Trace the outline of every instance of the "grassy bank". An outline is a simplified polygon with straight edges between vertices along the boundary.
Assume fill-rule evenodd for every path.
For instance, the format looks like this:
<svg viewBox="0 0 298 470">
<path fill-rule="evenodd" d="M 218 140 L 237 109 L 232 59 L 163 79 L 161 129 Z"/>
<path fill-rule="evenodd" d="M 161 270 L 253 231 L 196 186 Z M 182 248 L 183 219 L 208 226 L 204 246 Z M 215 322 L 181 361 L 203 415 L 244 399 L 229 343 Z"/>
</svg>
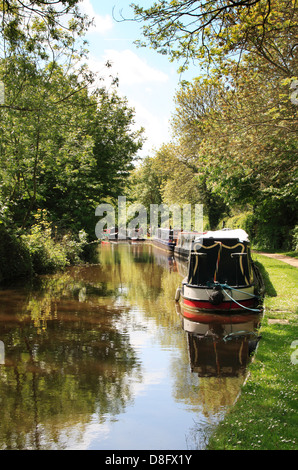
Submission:
<svg viewBox="0 0 298 470">
<path fill-rule="evenodd" d="M 241 396 L 210 439 L 208 450 L 296 450 L 298 446 L 297 432 L 298 422 L 297 397 L 298 361 L 298 269 L 283 262 L 255 254 L 254 258 L 260 263 L 265 271 L 267 290 L 265 301 L 265 313 L 260 333 L 262 338 L 255 357 L 249 368 L 248 378 L 242 389 Z M 292 344 L 297 340 L 297 348 Z"/>
</svg>

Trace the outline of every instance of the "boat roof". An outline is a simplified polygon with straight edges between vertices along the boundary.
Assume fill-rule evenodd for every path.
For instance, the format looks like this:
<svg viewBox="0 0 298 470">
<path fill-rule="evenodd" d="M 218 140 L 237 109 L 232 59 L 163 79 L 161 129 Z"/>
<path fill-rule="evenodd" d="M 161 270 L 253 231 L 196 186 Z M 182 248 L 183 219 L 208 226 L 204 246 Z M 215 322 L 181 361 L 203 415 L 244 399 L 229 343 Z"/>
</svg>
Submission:
<svg viewBox="0 0 298 470">
<path fill-rule="evenodd" d="M 247 233 L 242 229 L 220 229 L 222 230 L 208 231 L 204 233 L 203 233 L 197 237 L 196 236 L 195 242 L 196 240 L 209 239 L 236 239 L 240 241 L 238 242 L 249 242 L 249 238 Z"/>
</svg>

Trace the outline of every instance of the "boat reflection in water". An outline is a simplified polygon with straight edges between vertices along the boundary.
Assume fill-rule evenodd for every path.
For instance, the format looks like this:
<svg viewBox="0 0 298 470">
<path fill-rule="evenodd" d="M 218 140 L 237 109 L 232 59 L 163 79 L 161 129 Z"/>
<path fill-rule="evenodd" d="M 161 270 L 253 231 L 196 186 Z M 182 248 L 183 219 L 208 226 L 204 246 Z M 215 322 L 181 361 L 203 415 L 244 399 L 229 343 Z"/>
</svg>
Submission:
<svg viewBox="0 0 298 470">
<path fill-rule="evenodd" d="M 258 345 L 260 338 L 258 332 L 260 325 L 262 314 L 229 315 L 215 314 L 211 314 L 199 311 L 196 312 L 196 321 L 189 320 L 184 314 L 185 305 L 176 303 L 176 308 L 182 319 L 182 327 L 187 333 L 189 358 L 192 372 L 197 373 L 199 377 L 237 377 L 245 374 L 246 369 Z"/>
</svg>

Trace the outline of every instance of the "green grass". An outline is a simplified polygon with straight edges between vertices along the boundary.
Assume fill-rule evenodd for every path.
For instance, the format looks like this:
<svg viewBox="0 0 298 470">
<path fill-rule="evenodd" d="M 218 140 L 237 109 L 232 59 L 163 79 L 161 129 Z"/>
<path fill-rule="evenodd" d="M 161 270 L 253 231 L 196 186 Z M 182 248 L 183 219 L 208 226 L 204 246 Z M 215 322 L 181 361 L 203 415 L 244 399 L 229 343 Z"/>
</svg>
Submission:
<svg viewBox="0 0 298 470">
<path fill-rule="evenodd" d="M 268 288 L 268 292 L 265 298 L 265 313 L 260 333 L 262 337 L 256 354 L 249 368 L 248 377 L 237 402 L 217 428 L 209 441 L 208 449 L 227 450 L 297 450 L 298 446 L 297 430 L 298 426 L 297 400 L 298 358 L 298 348 L 291 347 L 293 342 L 298 340 L 297 308 L 298 304 L 298 269 L 279 261 L 259 255 L 253 257 L 261 264 L 266 276 L 266 284 Z"/>
<path fill-rule="evenodd" d="M 286 252 L 285 251 L 280 249 L 281 250 L 275 250 L 274 253 L 281 255 L 289 256 L 290 257 L 294 258 L 298 258 L 298 251 L 294 251 Z M 256 250 L 255 253 L 257 253 L 259 251 L 265 253 L 272 253 L 272 250 L 268 249 L 264 249 L 262 250 Z"/>
<path fill-rule="evenodd" d="M 279 318 L 289 320 L 297 320 L 298 298 L 298 268 L 289 265 L 284 262 L 256 254 L 253 258 L 262 265 L 262 269 L 267 273 L 268 277 L 265 281 L 266 283 L 265 310 L 266 316 L 270 319 Z"/>
<path fill-rule="evenodd" d="M 289 252 L 281 253 L 287 256 L 293 257 L 294 258 L 298 258 L 298 251 L 291 251 L 293 252 Z"/>
</svg>

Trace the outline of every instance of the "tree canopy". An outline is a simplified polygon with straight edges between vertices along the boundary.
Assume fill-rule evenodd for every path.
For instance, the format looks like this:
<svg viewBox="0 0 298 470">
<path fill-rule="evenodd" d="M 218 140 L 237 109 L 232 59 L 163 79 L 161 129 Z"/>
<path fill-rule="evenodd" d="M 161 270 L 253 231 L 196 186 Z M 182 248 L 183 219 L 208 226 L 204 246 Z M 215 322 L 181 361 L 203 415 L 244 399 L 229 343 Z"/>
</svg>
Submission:
<svg viewBox="0 0 298 470">
<path fill-rule="evenodd" d="M 0 29 L 0 81 L 5 85 L 5 102 L 0 105 L 1 126 L 0 135 L 0 206 L 3 222 L 25 229 L 32 225 L 37 209 L 46 210 L 49 218 L 62 230 L 87 230 L 90 236 L 94 236 L 96 206 L 105 200 L 116 198 L 124 186 L 137 152 L 142 145 L 142 130 L 134 130 L 134 110 L 128 106 L 127 99 L 118 97 L 116 89 L 108 91 L 100 77 L 101 87 L 95 86 L 95 74 L 85 65 L 86 51 L 84 40 L 80 40 L 90 20 L 80 14 L 77 7 L 78 0 L 48 1 L 32 1 L 4 0 L 0 7 L 2 18 Z"/>
<path fill-rule="evenodd" d="M 237 57 L 238 61 L 244 53 L 252 53 L 264 59 L 286 76 L 291 78 L 297 71 L 297 9 L 296 2 L 291 0 L 184 0 L 158 0 L 151 8 L 144 8 L 134 4 L 134 8 L 136 20 L 144 22 L 143 31 L 146 42 L 138 41 L 142 45 L 148 44 L 162 54 L 169 54 L 171 60 L 183 59 L 185 66 L 190 60 L 199 61 L 208 65 L 221 64 L 226 57 Z"/>
<path fill-rule="evenodd" d="M 251 211 L 246 223 L 246 227 L 257 244 L 273 248 L 285 247 L 290 248 L 297 223 L 297 180 L 298 176 L 297 105 L 293 97 L 298 71 L 298 19 L 296 2 L 285 0 L 245 0 L 241 1 L 223 0 L 177 0 L 173 1 L 159 0 L 148 9 L 134 4 L 136 20 L 144 23 L 143 32 L 145 41 L 138 41 L 141 46 L 149 45 L 160 53 L 169 55 L 170 60 L 182 63 L 181 71 L 192 61 L 199 66 L 198 76 L 189 82 L 183 80 L 175 98 L 176 108 L 172 120 L 173 137 L 172 142 L 158 150 L 154 158 L 167 177 L 162 192 L 164 200 L 171 197 L 179 203 L 184 188 L 189 189 L 188 202 L 192 199 L 203 204 L 209 220 L 209 226 L 214 229 L 225 216 L 236 210 Z M 182 171 L 189 173 L 186 184 L 182 177 Z"/>
</svg>

